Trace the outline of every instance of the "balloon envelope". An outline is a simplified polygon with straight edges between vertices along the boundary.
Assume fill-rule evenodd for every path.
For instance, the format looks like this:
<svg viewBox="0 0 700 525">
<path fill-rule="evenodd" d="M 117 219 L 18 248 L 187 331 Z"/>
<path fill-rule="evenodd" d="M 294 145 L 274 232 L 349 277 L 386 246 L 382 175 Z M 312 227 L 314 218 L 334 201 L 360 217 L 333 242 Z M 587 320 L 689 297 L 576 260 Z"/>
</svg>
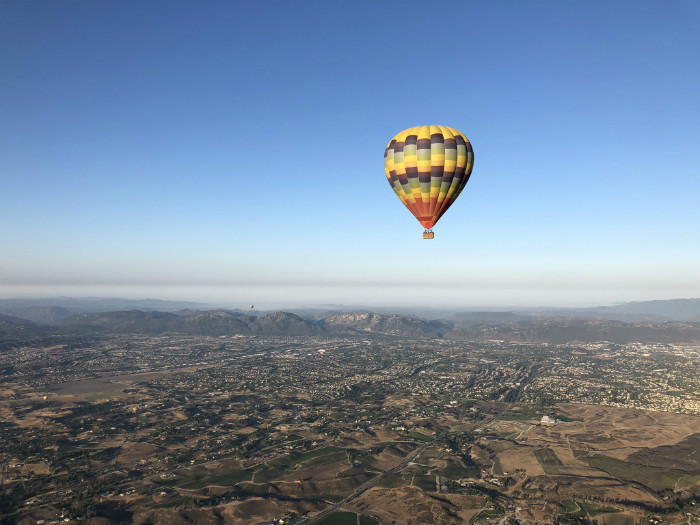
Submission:
<svg viewBox="0 0 700 525">
<path fill-rule="evenodd" d="M 385 151 L 385 170 L 388 181 L 401 201 L 426 229 L 432 228 L 457 198 L 467 183 L 473 167 L 474 155 L 470 142 L 461 132 L 451 127 L 430 125 L 410 128 L 401 132 L 392 139 Z"/>
</svg>

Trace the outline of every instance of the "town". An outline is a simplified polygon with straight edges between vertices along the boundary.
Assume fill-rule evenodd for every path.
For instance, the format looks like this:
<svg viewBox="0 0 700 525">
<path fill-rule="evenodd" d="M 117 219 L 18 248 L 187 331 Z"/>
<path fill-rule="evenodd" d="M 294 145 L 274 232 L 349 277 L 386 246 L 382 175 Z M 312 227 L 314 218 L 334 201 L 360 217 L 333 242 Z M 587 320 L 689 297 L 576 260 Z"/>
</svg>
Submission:
<svg viewBox="0 0 700 525">
<path fill-rule="evenodd" d="M 582 344 L 516 343 L 497 340 L 474 342 L 404 338 L 369 333 L 361 336 L 305 337 L 237 335 L 216 337 L 176 335 L 48 336 L 22 344 L 7 345 L 0 354 L 0 415 L 2 422 L 2 523 L 101 522 L 172 523 L 198 516 L 238 523 L 335 523 L 350 516 L 365 523 L 560 523 L 615 519 L 617 523 L 667 522 L 700 523 L 700 481 L 696 448 L 700 418 L 700 346 L 689 344 Z M 660 467 L 670 445 L 678 445 L 678 456 L 663 482 L 647 481 Z M 613 448 L 599 439 L 607 424 L 619 431 L 607 441 L 627 440 Z M 626 447 L 630 454 L 646 453 L 644 462 L 608 451 Z M 583 488 L 582 478 L 596 478 Z"/>
</svg>

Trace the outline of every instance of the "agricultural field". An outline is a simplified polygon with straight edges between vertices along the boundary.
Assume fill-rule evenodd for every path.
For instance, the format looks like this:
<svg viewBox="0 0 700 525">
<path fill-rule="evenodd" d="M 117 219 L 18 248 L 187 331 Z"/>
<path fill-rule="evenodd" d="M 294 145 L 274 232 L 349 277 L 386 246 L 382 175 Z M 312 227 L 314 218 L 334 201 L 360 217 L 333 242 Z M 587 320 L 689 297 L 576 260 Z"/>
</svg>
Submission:
<svg viewBox="0 0 700 525">
<path fill-rule="evenodd" d="M 493 423 L 489 429 L 496 432 L 478 440 L 471 449 L 472 459 L 492 476 L 500 494 L 509 495 L 515 506 L 530 507 L 523 519 L 552 519 L 559 514 L 562 518 L 585 517 L 594 518 L 602 523 L 635 523 L 650 513 L 671 514 L 678 508 L 693 507 L 700 495 L 700 422 L 697 417 L 599 406 L 557 405 L 557 411 L 566 416 L 553 425 L 542 425 L 532 421 L 508 416 Z M 525 503 L 537 498 L 547 504 L 538 509 Z M 506 438 L 496 436 L 516 436 Z"/>
</svg>

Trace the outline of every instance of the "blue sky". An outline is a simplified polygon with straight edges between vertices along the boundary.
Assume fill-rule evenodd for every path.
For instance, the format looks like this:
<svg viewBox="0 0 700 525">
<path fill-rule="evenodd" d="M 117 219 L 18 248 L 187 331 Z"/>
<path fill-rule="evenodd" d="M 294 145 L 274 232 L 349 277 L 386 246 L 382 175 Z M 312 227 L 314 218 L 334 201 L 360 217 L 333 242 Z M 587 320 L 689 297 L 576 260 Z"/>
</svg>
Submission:
<svg viewBox="0 0 700 525">
<path fill-rule="evenodd" d="M 1 225 L 0 296 L 101 295 L 201 300 L 228 305 L 294 306 L 327 303 L 438 306 L 589 305 L 631 300 L 700 296 L 700 5 L 697 1 L 441 2 L 355 2 L 7 1 L 0 4 L 0 219 Z M 475 154 L 474 174 L 457 202 L 435 227 L 436 239 L 424 242 L 420 225 L 398 201 L 383 175 L 383 152 L 388 141 L 401 130 L 426 123 L 456 127 L 471 140 Z"/>
</svg>

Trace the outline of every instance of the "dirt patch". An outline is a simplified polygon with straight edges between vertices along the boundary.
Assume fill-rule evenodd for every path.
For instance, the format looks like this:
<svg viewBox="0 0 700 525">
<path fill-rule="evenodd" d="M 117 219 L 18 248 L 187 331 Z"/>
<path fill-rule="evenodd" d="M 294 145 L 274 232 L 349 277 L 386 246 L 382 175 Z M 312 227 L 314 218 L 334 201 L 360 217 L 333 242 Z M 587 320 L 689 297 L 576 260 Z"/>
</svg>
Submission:
<svg viewBox="0 0 700 525">
<path fill-rule="evenodd" d="M 79 395 L 119 391 L 121 392 L 130 385 L 104 379 L 89 379 L 62 383 L 45 385 L 45 389 L 58 395 Z"/>
<path fill-rule="evenodd" d="M 343 432 L 337 437 L 333 444 L 336 446 L 346 448 L 367 448 L 379 445 L 388 442 L 401 441 L 403 438 L 393 430 L 381 427 L 372 428 L 370 432 L 359 431 L 357 432 Z"/>
<path fill-rule="evenodd" d="M 426 401 L 422 398 L 401 396 L 395 395 L 388 395 L 384 400 L 382 404 L 385 407 L 393 407 L 405 409 L 414 407 Z"/>
<path fill-rule="evenodd" d="M 339 478 L 339 473 L 344 470 L 345 470 L 352 466 L 346 458 L 345 460 L 311 469 L 299 470 L 294 473 L 294 477 L 298 479 L 304 479 L 309 478 L 314 481 L 320 481 L 331 480 Z"/>
<path fill-rule="evenodd" d="M 636 449 L 675 445 L 695 433 L 700 425 L 700 418 L 696 416 L 592 405 L 563 404 L 556 406 L 560 413 L 570 418 L 584 420 L 561 423 L 553 427 L 539 427 L 529 435 L 529 439 L 535 439 L 535 436 L 544 441 L 552 440 L 557 441 L 568 440 L 572 448 L 580 445 L 590 450 L 613 452 L 617 449 L 626 449 L 625 453 Z"/>
<path fill-rule="evenodd" d="M 124 463 L 133 463 L 143 459 L 146 459 L 161 448 L 157 446 L 149 443 L 128 442 L 121 445 L 121 447 L 118 453 L 115 457 L 115 460 Z"/>
<path fill-rule="evenodd" d="M 511 475 L 518 469 L 523 469 L 527 475 L 532 477 L 537 476 L 544 475 L 544 470 L 535 456 L 531 447 L 514 447 L 510 449 L 497 454 L 497 457 L 501 465 L 503 471 Z"/>
<path fill-rule="evenodd" d="M 253 525 L 261 522 L 272 521 L 289 514 L 293 512 L 301 515 L 309 513 L 313 514 L 319 512 L 324 509 L 328 505 L 322 502 L 302 501 L 291 501 L 271 499 L 256 498 L 252 498 L 245 501 L 226 505 L 221 507 L 221 514 L 225 523 L 234 523 L 238 525 Z"/>
<path fill-rule="evenodd" d="M 322 481 L 296 481 L 273 483 L 269 484 L 269 491 L 276 494 L 291 495 L 297 497 L 307 497 L 323 495 L 346 495 L 356 488 L 374 477 L 372 474 L 364 473 L 356 476 L 343 477 L 339 479 Z"/>
<path fill-rule="evenodd" d="M 24 465 L 25 472 L 30 472 L 35 474 L 39 474 L 46 475 L 50 474 L 51 472 L 50 468 L 48 464 L 43 462 L 41 463 L 36 463 L 34 464 L 28 463 Z"/>
<path fill-rule="evenodd" d="M 355 507 L 365 513 L 377 517 L 381 522 L 390 523 L 399 523 L 405 525 L 416 525 L 430 523 L 438 523 L 446 525 L 455 525 L 463 523 L 463 517 L 459 514 L 462 510 L 459 506 L 446 497 L 429 494 L 415 487 L 405 487 L 393 489 L 379 488 L 375 487 L 366 492 L 356 500 Z"/>
<path fill-rule="evenodd" d="M 143 524 L 164 525 L 191 525 L 191 520 L 186 517 L 181 511 L 173 509 L 155 509 L 146 511 L 141 510 L 137 510 L 132 517 L 133 523 L 139 525 Z"/>
<path fill-rule="evenodd" d="M 665 507 L 665 503 L 646 491 L 610 478 L 588 479 L 571 476 L 555 476 L 551 475 L 527 479 L 522 486 L 522 492 L 533 496 L 551 501 L 560 501 L 565 499 L 584 498 L 607 498 L 611 500 L 623 500 L 636 504 Z"/>
<path fill-rule="evenodd" d="M 374 456 L 376 461 L 372 463 L 373 467 L 383 471 L 389 470 L 394 467 L 400 464 L 410 452 L 416 449 L 416 446 L 402 443 L 388 446 L 378 454 Z"/>
</svg>

